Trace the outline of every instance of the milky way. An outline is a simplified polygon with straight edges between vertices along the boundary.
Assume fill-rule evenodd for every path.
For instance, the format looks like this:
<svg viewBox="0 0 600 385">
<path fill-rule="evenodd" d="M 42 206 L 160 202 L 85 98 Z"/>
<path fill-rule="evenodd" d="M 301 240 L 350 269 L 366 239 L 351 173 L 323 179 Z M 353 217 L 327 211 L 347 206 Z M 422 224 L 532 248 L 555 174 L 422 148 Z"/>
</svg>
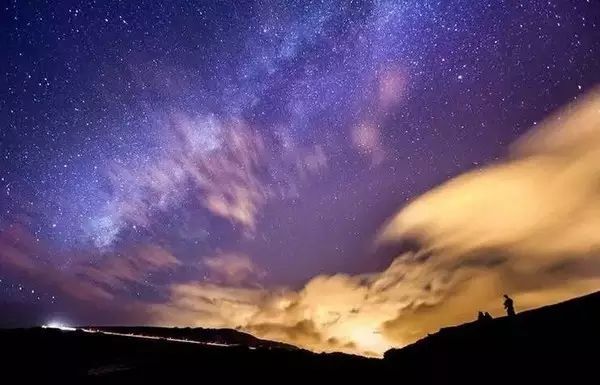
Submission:
<svg viewBox="0 0 600 385">
<path fill-rule="evenodd" d="M 367 342 L 380 324 L 394 322 L 400 303 L 378 298 L 389 307 L 353 329 L 329 327 L 347 314 L 361 314 L 353 305 L 324 317 L 295 314 L 293 319 L 272 317 L 263 309 L 315 301 L 302 294 L 313 277 L 346 274 L 331 287 L 359 285 L 370 296 L 380 295 L 403 250 L 376 248 L 375 241 L 388 219 L 410 200 L 454 176 L 505 158 L 510 143 L 562 106 L 575 101 L 600 81 L 600 4 L 592 1 L 530 1 L 518 3 L 487 1 L 148 2 L 10 2 L 1 9 L 2 58 L 0 112 L 0 300 L 15 313 L 14 324 L 32 324 L 57 315 L 73 322 L 191 323 L 245 328 L 255 333 L 323 349 L 323 333 L 333 349 L 377 349 L 394 343 Z M 225 293 L 227 303 L 248 304 L 239 317 L 214 316 L 210 308 L 190 306 L 201 287 Z M 414 282 L 403 287 L 409 297 Z M 315 338 L 296 338 L 298 332 Z"/>
</svg>

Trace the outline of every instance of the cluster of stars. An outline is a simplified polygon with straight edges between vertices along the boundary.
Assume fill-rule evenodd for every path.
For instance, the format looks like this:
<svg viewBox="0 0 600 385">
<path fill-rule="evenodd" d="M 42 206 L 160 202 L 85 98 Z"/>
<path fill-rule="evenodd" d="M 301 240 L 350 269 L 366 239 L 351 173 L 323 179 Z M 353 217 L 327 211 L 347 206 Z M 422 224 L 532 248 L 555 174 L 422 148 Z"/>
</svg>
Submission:
<svg viewBox="0 0 600 385">
<path fill-rule="evenodd" d="M 3 301 L 18 301 L 42 303 L 42 302 L 47 305 L 54 305 L 58 302 L 56 295 L 45 291 L 36 290 L 23 283 L 13 283 L 12 281 L 0 278 L 0 291 L 2 294 Z"/>
</svg>

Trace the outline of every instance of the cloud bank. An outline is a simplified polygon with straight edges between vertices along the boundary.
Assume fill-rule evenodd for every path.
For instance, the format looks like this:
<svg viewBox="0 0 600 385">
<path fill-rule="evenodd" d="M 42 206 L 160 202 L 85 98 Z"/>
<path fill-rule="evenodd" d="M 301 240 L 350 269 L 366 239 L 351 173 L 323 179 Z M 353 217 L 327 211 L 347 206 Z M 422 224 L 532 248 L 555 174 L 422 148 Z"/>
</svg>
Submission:
<svg viewBox="0 0 600 385">
<path fill-rule="evenodd" d="M 154 306 L 152 310 L 158 323 L 171 323 L 238 327 L 262 337 L 285 341 L 318 351 L 339 350 L 364 354 L 380 354 L 389 347 L 405 345 L 444 326 L 472 320 L 480 308 L 501 316 L 501 295 L 506 292 L 515 297 L 518 311 L 558 301 L 600 289 L 600 262 L 597 257 L 600 246 L 600 141 L 600 95 L 596 90 L 584 101 L 567 107 L 514 144 L 509 157 L 502 162 L 461 175 L 419 197 L 402 209 L 382 229 L 378 237 L 379 244 L 408 239 L 419 243 L 419 250 L 401 253 L 384 272 L 353 276 L 341 274 L 315 277 L 299 290 L 273 290 L 245 288 L 192 282 L 171 286 L 169 303 Z"/>
<path fill-rule="evenodd" d="M 26 218 L 13 218 L 0 232 L 0 263 L 2 267 L 56 289 L 73 300 L 113 309 L 114 313 L 133 314 L 152 324 L 239 328 L 264 338 L 279 340 L 317 351 L 339 351 L 380 356 L 387 348 L 408 344 L 444 326 L 474 320 L 477 310 L 486 310 L 497 316 L 502 314 L 501 295 L 506 292 L 515 298 L 518 311 L 562 300 L 600 289 L 600 205 L 600 93 L 595 91 L 584 100 L 564 109 L 514 144 L 508 157 L 503 161 L 459 176 L 417 198 L 402 209 L 383 226 L 376 239 L 377 245 L 409 240 L 418 247 L 400 253 L 384 271 L 357 275 L 338 274 L 316 276 L 298 289 L 263 287 L 260 283 L 266 272 L 246 254 L 230 252 L 207 256 L 197 263 L 208 269 L 208 275 L 197 280 L 160 282 L 160 277 L 180 267 L 182 262 L 167 249 L 150 243 L 137 246 L 122 253 L 105 253 L 96 262 L 75 264 L 66 269 L 52 265 L 50 251 L 28 231 Z M 160 192 L 178 191 L 176 174 L 141 176 L 146 205 L 162 201 Z M 236 174 L 245 191 L 255 178 L 247 172 L 253 165 L 237 171 L 237 162 L 246 162 L 252 150 L 230 164 L 221 157 L 207 159 Z M 145 285 L 148 278 L 160 295 L 154 302 L 125 298 L 137 285 Z M 220 196 L 218 187 L 199 174 L 197 180 L 207 184 L 206 194 Z M 317 152 L 305 167 L 319 169 L 323 157 Z M 176 165 L 185 171 L 185 158 L 178 158 Z M 181 142 L 190 147 L 195 142 L 189 138 Z M 234 198 L 226 207 L 237 207 Z M 145 206 L 135 213 L 144 214 Z"/>
</svg>

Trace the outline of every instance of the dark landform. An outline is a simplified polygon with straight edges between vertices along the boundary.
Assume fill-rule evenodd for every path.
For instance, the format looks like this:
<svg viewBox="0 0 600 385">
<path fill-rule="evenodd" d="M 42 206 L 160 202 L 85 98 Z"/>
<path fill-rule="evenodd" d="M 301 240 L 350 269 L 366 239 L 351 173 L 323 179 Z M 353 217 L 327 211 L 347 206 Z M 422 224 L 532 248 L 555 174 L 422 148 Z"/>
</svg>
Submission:
<svg viewBox="0 0 600 385">
<path fill-rule="evenodd" d="M 188 327 L 180 328 L 155 327 L 149 326 L 138 327 L 120 326 L 85 326 L 81 329 L 94 330 L 123 334 L 130 334 L 144 336 L 149 336 L 167 338 L 216 344 L 242 346 L 250 348 L 277 348 L 295 350 L 300 349 L 293 345 L 280 342 L 261 339 L 254 336 L 248 333 L 232 329 L 224 328 L 213 329 L 209 328 L 192 328 Z"/>
<path fill-rule="evenodd" d="M 596 383 L 600 377 L 600 292 L 553 305 L 520 313 L 515 316 L 482 320 L 443 329 L 401 349 L 392 349 L 385 353 L 384 360 L 337 353 L 317 354 L 282 343 L 263 340 L 237 330 L 225 329 L 135 327 L 85 327 L 112 333 L 148 335 L 156 339 L 138 338 L 78 330 L 72 331 L 49 328 L 0 329 L 0 343 L 3 353 L 0 368 L 6 383 L 28 383 L 36 379 L 45 383 L 169 384 L 182 383 L 277 383 L 337 383 L 451 384 L 524 383 L 538 384 L 551 383 Z M 197 343 L 173 341 L 168 339 L 191 340 Z"/>
</svg>

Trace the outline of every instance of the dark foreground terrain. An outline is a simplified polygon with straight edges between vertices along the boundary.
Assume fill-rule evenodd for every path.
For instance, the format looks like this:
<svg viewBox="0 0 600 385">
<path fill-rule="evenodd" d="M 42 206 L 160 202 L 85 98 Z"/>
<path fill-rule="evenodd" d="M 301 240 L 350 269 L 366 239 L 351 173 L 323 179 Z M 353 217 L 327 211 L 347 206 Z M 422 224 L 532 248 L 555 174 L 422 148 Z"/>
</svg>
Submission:
<svg viewBox="0 0 600 385">
<path fill-rule="evenodd" d="M 243 346 L 253 348 L 278 348 L 295 350 L 300 349 L 295 346 L 279 342 L 261 339 L 253 336 L 247 333 L 232 329 L 189 328 L 191 327 L 179 328 L 153 327 L 146 326 L 142 327 L 112 326 L 90 326 L 81 328 L 88 330 L 93 330 L 123 334 L 132 334 L 144 336 L 152 336 L 216 344 Z"/>
<path fill-rule="evenodd" d="M 234 331 L 212 331 L 205 329 L 107 328 L 102 330 L 127 334 L 133 332 L 157 335 L 160 339 L 147 339 L 87 332 L 37 328 L 0 330 L 0 345 L 4 356 L 0 360 L 0 383 L 28 383 L 35 378 L 45 383 L 161 383 L 165 384 L 186 383 L 311 383 L 316 384 L 339 383 L 455 384 L 522 383 L 598 383 L 600 376 L 600 292 L 580 298 L 507 317 L 446 328 L 408 347 L 388 351 L 383 360 L 339 354 L 316 354 L 282 344 L 268 342 Z M 190 339 L 233 346 L 220 346 L 170 341 L 165 338 Z"/>
</svg>

